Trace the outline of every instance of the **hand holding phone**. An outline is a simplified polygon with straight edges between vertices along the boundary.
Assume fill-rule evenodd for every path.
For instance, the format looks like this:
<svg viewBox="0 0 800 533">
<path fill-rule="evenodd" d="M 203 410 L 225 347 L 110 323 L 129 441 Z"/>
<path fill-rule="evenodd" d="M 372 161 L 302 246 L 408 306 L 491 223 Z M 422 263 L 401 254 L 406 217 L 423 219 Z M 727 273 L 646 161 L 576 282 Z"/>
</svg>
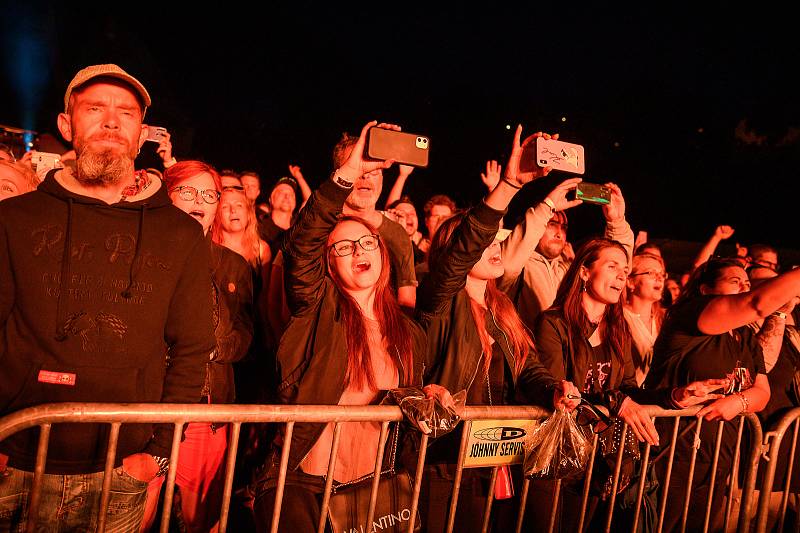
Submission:
<svg viewBox="0 0 800 533">
<path fill-rule="evenodd" d="M 550 138 L 538 137 L 536 140 L 536 151 L 535 160 L 537 165 L 543 168 L 548 167 L 554 170 L 558 170 L 575 174 L 585 174 L 584 148 L 580 145 L 561 141 L 556 138 Z"/>
<path fill-rule="evenodd" d="M 31 151 L 31 165 L 40 181 L 43 180 L 47 173 L 54 168 L 63 168 L 63 164 L 61 162 L 61 157 L 59 154 L 35 151 Z"/>
<path fill-rule="evenodd" d="M 546 133 L 538 132 L 526 138 L 524 141 L 520 142 L 522 131 L 522 126 L 518 125 L 514 135 L 511 153 L 506 168 L 505 179 L 512 183 L 516 183 L 520 186 L 524 185 L 538 178 L 545 176 L 549 173 L 549 169 L 540 167 L 536 164 L 535 153 L 535 145 L 538 138 L 552 139 L 557 139 L 558 135 L 551 136 Z"/>
<path fill-rule="evenodd" d="M 398 163 L 418 167 L 428 167 L 430 141 L 427 136 L 378 127 L 371 127 L 368 133 L 367 150 L 367 157 L 378 160 L 392 160 Z"/>
<path fill-rule="evenodd" d="M 581 200 L 581 201 L 598 205 L 607 205 L 611 203 L 611 189 L 603 185 L 585 182 L 579 182 L 575 189 L 575 200 Z"/>
<path fill-rule="evenodd" d="M 166 128 L 157 126 L 147 125 L 148 133 L 146 140 L 152 142 L 159 143 L 167 136 L 167 132 Z"/>
</svg>

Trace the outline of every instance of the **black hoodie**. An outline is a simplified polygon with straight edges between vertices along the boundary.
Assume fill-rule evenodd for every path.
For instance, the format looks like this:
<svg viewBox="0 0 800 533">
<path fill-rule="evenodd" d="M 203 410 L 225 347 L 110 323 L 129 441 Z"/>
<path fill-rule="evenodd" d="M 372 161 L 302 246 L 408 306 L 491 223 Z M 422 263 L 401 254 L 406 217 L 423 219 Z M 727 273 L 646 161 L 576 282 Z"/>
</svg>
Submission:
<svg viewBox="0 0 800 533">
<path fill-rule="evenodd" d="M 215 344 L 212 325 L 209 251 L 199 224 L 173 205 L 158 179 L 138 195 L 112 205 L 67 191 L 55 178 L 55 171 L 50 173 L 36 191 L 0 202 L 0 416 L 28 407 L 49 402 L 134 402 L 193 403 L 199 401 L 206 363 Z M 102 471 L 109 426 L 96 424 L 57 424 L 52 427 L 46 472 L 64 474 Z M 116 460 L 141 451 L 169 457 L 172 426 L 123 425 Z M 0 452 L 9 456 L 9 465 L 28 470 L 33 468 L 38 431 L 21 432 L 0 443 Z"/>
</svg>

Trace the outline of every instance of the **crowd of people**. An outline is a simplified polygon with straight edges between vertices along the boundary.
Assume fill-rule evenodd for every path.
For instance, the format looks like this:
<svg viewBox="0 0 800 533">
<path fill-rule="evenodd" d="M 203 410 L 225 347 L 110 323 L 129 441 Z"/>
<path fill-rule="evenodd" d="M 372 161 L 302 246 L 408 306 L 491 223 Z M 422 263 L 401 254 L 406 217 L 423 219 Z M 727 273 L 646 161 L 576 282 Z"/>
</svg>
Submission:
<svg viewBox="0 0 800 533">
<path fill-rule="evenodd" d="M 702 248 L 690 272 L 673 272 L 657 244 L 635 241 L 622 188 L 610 182 L 602 233 L 574 247 L 568 241 L 568 212 L 584 203 L 572 195 L 582 178 L 564 178 L 515 225 L 502 229 L 509 204 L 523 187 L 548 175 L 550 169 L 521 164 L 525 147 L 547 133 L 524 136 L 517 127 L 505 166 L 489 160 L 479 178 L 487 188 L 485 197 L 460 208 L 445 194 L 434 195 L 423 205 L 421 225 L 416 204 L 402 192 L 414 169 L 402 164 L 384 205 L 380 205 L 384 172 L 396 162 L 368 159 L 364 146 L 369 128 L 401 129 L 394 124 L 367 123 L 357 135 L 344 134 L 332 151 L 333 172 L 313 190 L 295 164 L 267 190 L 255 171 L 216 170 L 209 162 L 175 157 L 168 132 L 157 142 L 164 169 L 135 169 L 134 160 L 148 133 L 144 115 L 153 102 L 143 84 L 116 65 L 93 65 L 78 72 L 66 90 L 57 128 L 75 152 L 59 167 L 37 176 L 29 153 L 18 161 L 11 149 L 0 146 L 0 361 L 0 416 L 34 405 L 55 402 L 267 403 L 310 405 L 370 405 L 382 402 L 388 390 L 414 386 L 444 406 L 461 394 L 469 405 L 532 405 L 571 411 L 593 403 L 625 423 L 639 442 L 664 447 L 672 431 L 647 415 L 647 404 L 673 410 L 702 405 L 697 417 L 709 422 L 756 412 L 767 426 L 800 401 L 797 394 L 800 347 L 795 308 L 800 292 L 800 269 L 782 269 L 775 249 L 762 244 L 738 249 L 736 256 L 719 258 L 714 251 L 735 230 L 721 225 Z M 288 439 L 282 429 L 255 426 L 242 433 L 235 489 L 237 500 L 257 531 L 269 530 L 275 505 L 282 449 L 291 447 L 278 531 L 316 531 L 334 434 L 331 424 L 297 423 Z M 36 522 L 42 529 L 88 531 L 96 528 L 108 436 L 106 425 L 54 425 Z M 120 431 L 107 520 L 110 531 L 148 531 L 155 522 L 174 430 L 167 424 L 125 424 Z M 184 429 L 176 472 L 176 508 L 187 531 L 213 531 L 218 525 L 229 430 L 227 423 L 191 423 Z M 0 443 L 0 530 L 16 530 L 26 523 L 38 438 L 37 430 L 25 430 Z M 461 434 L 461 428 L 430 442 L 421 490 L 420 511 L 424 531 L 445 531 Z M 343 423 L 333 474 L 335 484 L 353 484 L 373 473 L 381 432 L 380 423 Z M 488 469 L 469 469 L 461 480 L 455 531 L 479 530 L 492 478 Z M 664 530 L 679 528 L 695 433 L 683 430 L 678 438 L 670 484 Z M 694 473 L 695 498 L 723 501 L 726 475 L 713 475 L 716 424 L 705 423 Z M 554 483 L 537 479 L 527 503 L 527 529 L 551 516 Z M 564 482 L 559 528 L 572 531 L 583 482 Z M 516 518 L 519 494 L 493 504 L 492 531 L 508 531 Z M 738 432 L 726 423 L 717 471 L 731 471 Z M 690 508 L 688 528 L 702 527 L 706 505 Z M 417 435 L 398 426 L 400 446 L 413 448 Z M 397 452 L 397 469 L 413 469 Z M 509 478 L 518 485 L 522 470 L 514 467 Z M 664 476 L 659 463 L 647 476 Z M 596 508 L 603 489 L 592 489 Z"/>
</svg>

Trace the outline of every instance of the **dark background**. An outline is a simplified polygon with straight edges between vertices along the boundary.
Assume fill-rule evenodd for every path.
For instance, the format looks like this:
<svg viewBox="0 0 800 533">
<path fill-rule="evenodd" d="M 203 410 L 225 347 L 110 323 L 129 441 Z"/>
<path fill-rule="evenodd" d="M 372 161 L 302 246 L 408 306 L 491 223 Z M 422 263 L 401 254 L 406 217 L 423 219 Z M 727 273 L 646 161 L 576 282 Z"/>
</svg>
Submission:
<svg viewBox="0 0 800 533">
<path fill-rule="evenodd" d="M 522 123 L 527 134 L 541 129 L 586 146 L 587 181 L 615 181 L 623 188 L 628 204 L 628 217 L 635 230 L 646 229 L 652 238 L 703 241 L 722 223 L 734 225 L 739 243 L 768 242 L 783 248 L 796 247 L 796 178 L 800 161 L 800 107 L 797 101 L 798 38 L 792 17 L 764 4 L 734 10 L 731 3 L 707 7 L 705 13 L 690 5 L 636 12 L 545 3 L 515 7 L 415 4 L 407 2 L 323 6 L 300 1 L 254 8 L 232 3 L 177 9 L 158 4 L 44 4 L 15 2 L 2 7 L 3 82 L 0 91 L 0 123 L 55 134 L 55 117 L 62 107 L 64 89 L 76 71 L 89 64 L 114 62 L 144 82 L 154 100 L 145 121 L 170 129 L 177 158 L 204 158 L 219 168 L 258 169 L 266 188 L 286 171 L 287 162 L 300 164 L 312 187 L 331 172 L 330 149 L 343 131 L 356 132 L 369 119 L 400 123 L 405 130 L 431 136 L 431 167 L 413 172 L 407 189 L 420 208 L 429 195 L 443 191 L 464 205 L 476 202 L 482 191 L 479 175 L 487 159 L 506 160 L 514 124 Z M 599 208 L 583 206 L 570 211 L 570 233 L 578 239 L 600 228 Z M 565 177 L 552 175 L 524 191 L 512 206 L 511 219 Z M 387 193 L 396 174 L 389 171 L 383 187 Z"/>
</svg>

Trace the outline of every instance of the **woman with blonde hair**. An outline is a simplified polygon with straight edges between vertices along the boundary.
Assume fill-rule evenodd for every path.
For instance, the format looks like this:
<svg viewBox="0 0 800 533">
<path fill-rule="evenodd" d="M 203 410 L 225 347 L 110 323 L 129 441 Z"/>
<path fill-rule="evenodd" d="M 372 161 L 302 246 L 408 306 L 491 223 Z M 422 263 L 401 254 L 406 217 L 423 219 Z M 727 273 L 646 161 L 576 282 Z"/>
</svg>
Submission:
<svg viewBox="0 0 800 533">
<path fill-rule="evenodd" d="M 653 346 L 660 330 L 664 315 L 664 310 L 660 304 L 665 286 L 666 273 L 664 261 L 660 256 L 648 253 L 640 253 L 633 257 L 631 271 L 627 278 L 626 285 L 626 294 L 624 306 L 624 317 L 627 323 L 631 336 L 631 355 L 635 371 L 637 385 L 641 386 L 647 374 L 652 360 Z"/>
<path fill-rule="evenodd" d="M 256 215 L 252 204 L 247 198 L 242 190 L 230 187 L 223 187 L 219 208 L 212 230 L 214 242 L 230 249 L 244 257 L 259 277 L 263 269 L 271 260 L 271 254 L 268 244 L 259 237 Z"/>
</svg>

